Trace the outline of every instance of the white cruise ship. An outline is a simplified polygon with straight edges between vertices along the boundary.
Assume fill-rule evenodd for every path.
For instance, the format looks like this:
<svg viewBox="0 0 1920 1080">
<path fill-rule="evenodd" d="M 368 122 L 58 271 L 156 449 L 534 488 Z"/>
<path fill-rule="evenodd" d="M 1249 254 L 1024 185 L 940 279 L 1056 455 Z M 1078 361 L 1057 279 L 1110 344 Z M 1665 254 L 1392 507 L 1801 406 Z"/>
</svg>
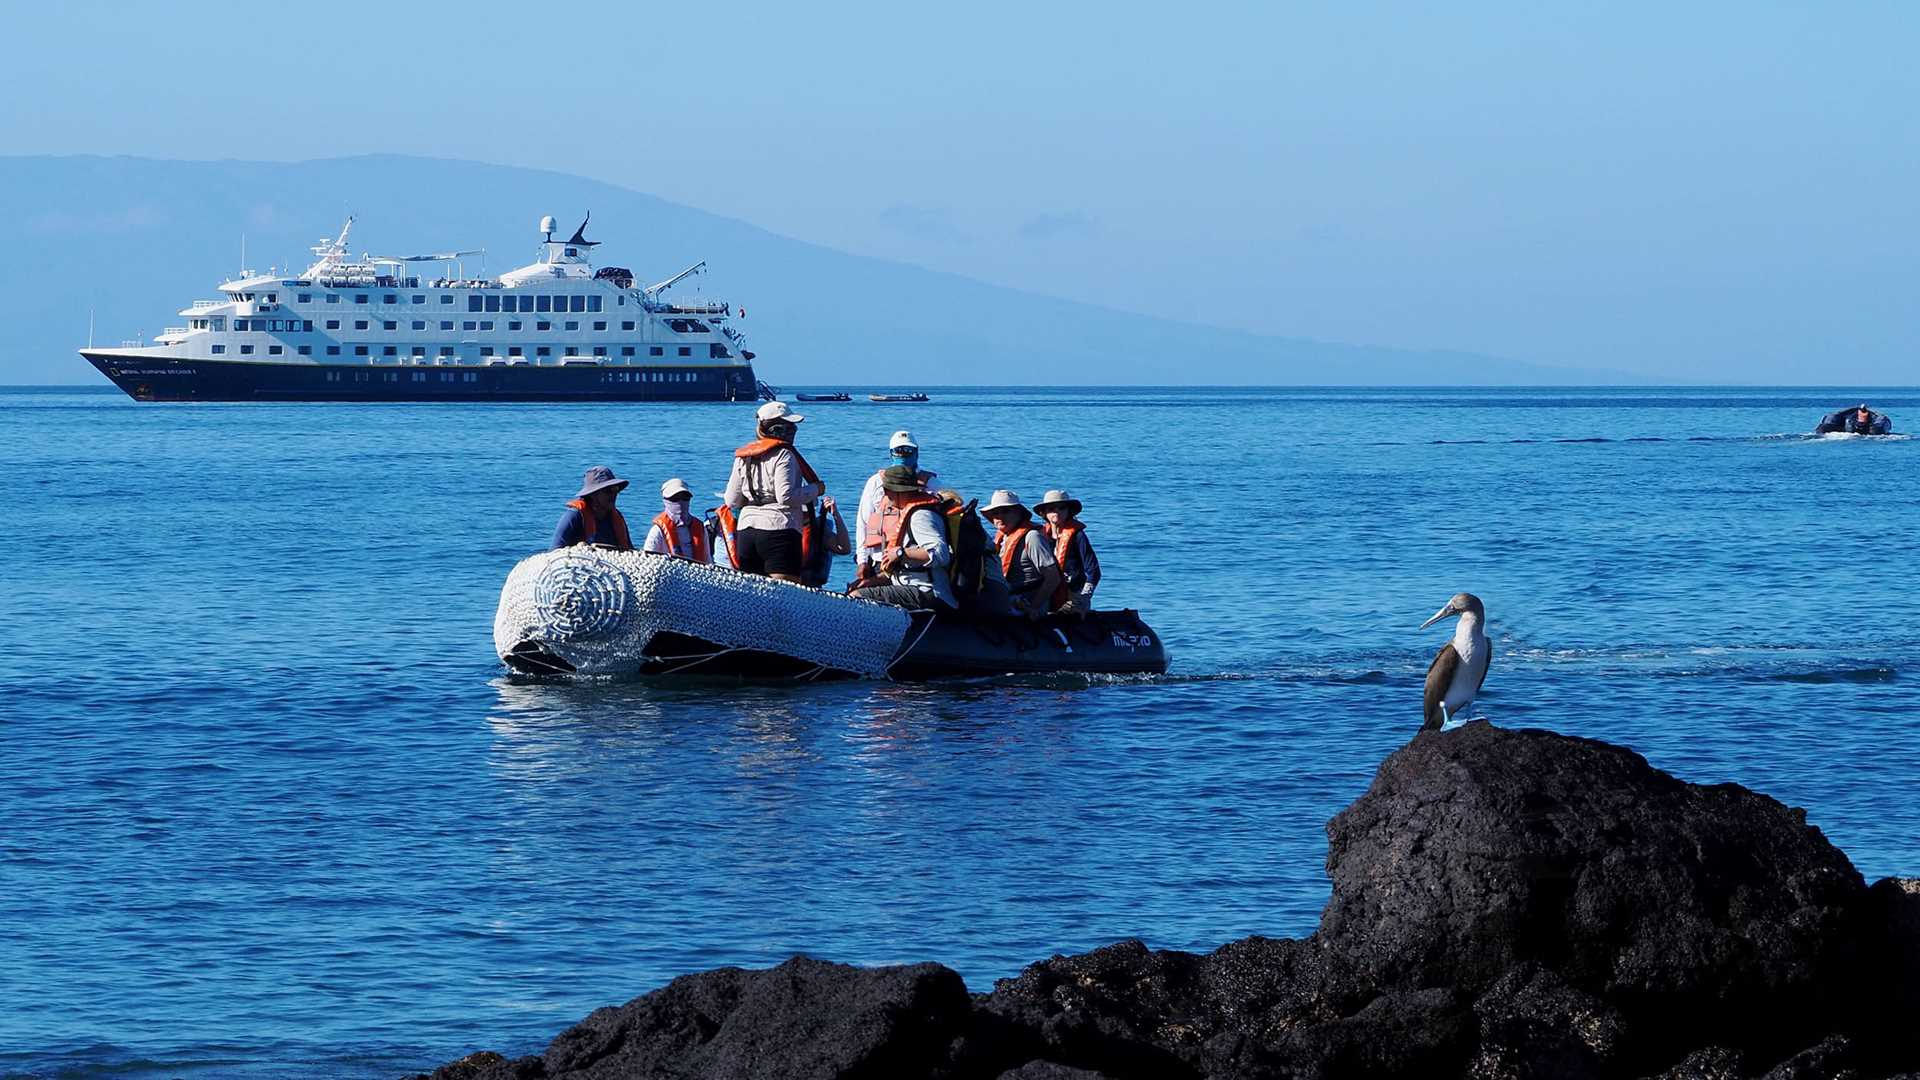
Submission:
<svg viewBox="0 0 1920 1080">
<path fill-rule="evenodd" d="M 567 240 L 554 240 L 554 218 L 545 217 L 537 261 L 491 279 L 464 277 L 462 261 L 477 250 L 397 257 L 349 256 L 350 217 L 338 236 L 313 247 L 317 260 L 298 276 L 248 273 L 219 285 L 220 298 L 196 301 L 181 313 L 188 325 L 167 329 L 150 345 L 82 349 L 80 354 L 129 395 L 141 401 L 406 401 L 751 400 L 759 395 L 751 359 L 727 303 L 673 304 L 664 296 L 676 283 L 705 269 L 703 261 L 655 284 L 640 286 L 624 267 L 593 267 L 585 220 Z M 420 276 L 417 267 L 438 265 L 441 277 Z"/>
</svg>

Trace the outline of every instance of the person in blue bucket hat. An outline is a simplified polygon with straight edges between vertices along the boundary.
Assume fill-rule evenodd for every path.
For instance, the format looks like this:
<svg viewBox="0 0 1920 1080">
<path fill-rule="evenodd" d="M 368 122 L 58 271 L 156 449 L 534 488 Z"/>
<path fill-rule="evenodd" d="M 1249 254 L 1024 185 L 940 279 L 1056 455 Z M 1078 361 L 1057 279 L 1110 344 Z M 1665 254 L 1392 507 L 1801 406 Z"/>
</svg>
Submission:
<svg viewBox="0 0 1920 1080">
<path fill-rule="evenodd" d="M 608 466 L 596 465 L 586 470 L 580 491 L 567 504 L 556 528 L 551 547 L 556 549 L 587 543 L 607 545 L 620 550 L 633 550 L 633 543 L 625 520 L 614 504 L 619 493 L 629 482 L 618 478 Z"/>
</svg>

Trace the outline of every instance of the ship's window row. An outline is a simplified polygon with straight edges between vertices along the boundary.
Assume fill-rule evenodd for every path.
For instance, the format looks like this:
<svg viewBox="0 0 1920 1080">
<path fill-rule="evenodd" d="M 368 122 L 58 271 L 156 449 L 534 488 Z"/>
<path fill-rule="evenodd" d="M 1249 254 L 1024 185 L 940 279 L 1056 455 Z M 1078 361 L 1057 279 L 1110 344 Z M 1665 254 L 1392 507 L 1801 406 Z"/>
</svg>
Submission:
<svg viewBox="0 0 1920 1080">
<path fill-rule="evenodd" d="M 234 319 L 234 331 L 239 332 L 313 332 L 315 324 L 311 319 Z M 495 320 L 463 320 L 458 325 L 465 331 L 494 331 L 496 326 Z M 220 319 L 190 319 L 190 329 L 208 329 L 210 321 L 214 330 L 223 329 L 224 321 Z M 325 330 L 334 331 L 341 329 L 341 319 L 323 319 Z M 428 330 L 429 320 L 410 320 L 410 328 L 415 331 Z M 611 324 L 603 319 L 592 322 L 592 331 L 606 332 Z M 371 321 L 362 319 L 353 321 L 353 330 L 364 331 L 370 329 Z M 456 325 L 454 320 L 438 320 L 438 328 L 443 331 L 453 331 Z M 398 331 L 398 320 L 381 320 L 382 330 Z M 554 325 L 549 321 L 536 321 L 536 330 L 551 331 Z M 523 321 L 508 321 L 506 328 L 511 332 L 523 329 Z M 637 325 L 633 320 L 621 322 L 621 331 L 632 332 Z M 563 329 L 576 331 L 581 327 L 578 320 L 567 320 Z"/>
<path fill-rule="evenodd" d="M 731 359 L 733 354 L 723 345 L 710 343 L 707 355 L 709 359 Z M 609 346 L 591 346 L 591 355 L 604 358 L 613 355 Z M 395 357 L 399 355 L 399 345 L 382 345 L 380 356 Z M 365 357 L 373 355 L 371 345 L 354 345 L 354 356 Z M 510 358 L 524 356 L 527 346 L 507 346 L 506 353 Z M 437 346 L 437 355 L 444 357 L 455 356 L 456 348 L 450 345 Z M 478 346 L 478 354 L 482 357 L 494 357 L 497 353 L 496 346 Z M 621 346 L 618 356 L 631 358 L 637 355 L 637 346 Z M 427 346 L 410 345 L 408 356 L 425 357 Z M 648 346 L 648 357 L 662 357 L 666 355 L 664 346 Z M 581 356 L 581 346 L 563 346 L 562 356 Z M 694 353 L 690 346 L 678 346 L 676 356 L 690 358 Z M 553 355 L 551 347 L 535 346 L 534 355 L 543 357 Z M 326 356 L 340 356 L 341 346 L 329 344 L 326 348 Z M 242 355 L 253 355 L 254 345 L 242 345 Z M 311 355 L 311 346 L 299 346 L 299 355 Z M 224 354 L 225 345 L 213 345 L 214 354 Z M 280 355 L 281 346 L 270 346 L 270 355 Z"/>
<path fill-rule="evenodd" d="M 496 292 L 475 292 L 467 296 L 467 311 L 601 311 L 606 300 L 600 296 L 576 296 L 548 292 L 539 296 L 521 296 Z M 354 304 L 372 304 L 372 292 L 356 292 L 351 295 Z M 400 304 L 398 292 L 381 292 L 379 304 Z M 340 304 L 340 292 L 323 292 L 323 304 Z M 414 292 L 407 297 L 408 304 L 426 304 L 425 292 Z M 233 300 L 253 300 L 253 292 L 233 292 Z M 453 304 L 453 294 L 444 291 L 437 298 L 446 306 Z M 312 292 L 299 292 L 300 304 L 313 304 Z M 276 304 L 278 297 L 270 291 L 265 298 L 268 304 Z M 619 296 L 613 301 L 626 307 L 626 296 Z"/>
<path fill-rule="evenodd" d="M 603 372 L 601 382 L 695 382 L 717 378 L 719 373 L 707 372 L 616 371 Z"/>
<path fill-rule="evenodd" d="M 598 312 L 603 310 L 603 298 L 598 295 L 556 295 L 552 294 L 522 295 L 486 293 L 468 295 L 468 312 L 523 312 L 530 313 L 553 312 Z"/>
<path fill-rule="evenodd" d="M 355 372 L 328 371 L 323 374 L 323 381 L 336 383 L 348 381 L 359 382 L 372 381 L 390 383 L 405 381 L 413 383 L 429 382 L 470 384 L 480 382 L 480 373 L 471 371 Z M 609 371 L 602 374 L 600 381 L 607 383 L 689 383 L 714 380 L 715 372 Z"/>
<path fill-rule="evenodd" d="M 252 331 L 261 332 L 312 332 L 315 324 L 309 320 L 300 320 L 234 319 L 234 328 L 236 332 Z M 328 322 L 328 329 L 337 329 L 338 325 L 337 320 Z M 360 328 L 365 329 L 364 322 Z M 202 323 L 206 320 L 195 320 Z M 221 328 L 215 325 L 216 330 Z"/>
<path fill-rule="evenodd" d="M 599 312 L 604 309 L 604 298 L 600 295 L 566 294 L 517 295 L 494 292 L 475 292 L 467 296 L 468 311 L 474 313 L 518 312 L 525 313 L 584 313 Z M 353 293 L 350 301 L 357 306 L 371 304 L 373 293 Z M 380 303 L 387 305 L 400 304 L 400 293 L 380 294 Z M 425 305 L 428 299 L 426 294 L 410 294 L 407 300 L 413 305 Z M 340 304 L 342 294 L 323 294 L 325 304 Z M 437 298 L 440 305 L 453 305 L 454 297 L 450 294 L 439 294 Z M 312 303 L 312 293 L 299 293 L 296 299 L 301 303 Z M 235 293 L 234 300 L 254 300 L 255 293 Z M 264 299 L 270 303 L 278 302 L 276 294 L 268 293 Z M 623 306 L 626 299 L 623 295 L 616 300 Z"/>
</svg>

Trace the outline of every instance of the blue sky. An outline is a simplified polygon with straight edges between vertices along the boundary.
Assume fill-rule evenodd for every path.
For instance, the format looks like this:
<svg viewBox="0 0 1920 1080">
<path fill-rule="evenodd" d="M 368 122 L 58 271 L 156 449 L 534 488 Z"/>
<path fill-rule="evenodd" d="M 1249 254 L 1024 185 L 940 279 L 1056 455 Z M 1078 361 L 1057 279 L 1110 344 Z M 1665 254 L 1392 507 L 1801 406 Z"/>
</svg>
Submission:
<svg viewBox="0 0 1920 1080">
<path fill-rule="evenodd" d="M 1910 62 L 1920 8 L 1899 4 L 1287 5 L 550 5 L 468 3 L 365 8 L 126 5 L 110 17 L 43 4 L 8 4 L 0 138 L 5 153 L 287 160 L 388 151 L 537 166 L 604 179 L 819 243 L 1109 306 L 1300 338 L 1486 352 L 1547 363 L 1758 382 L 1827 370 L 1863 381 L 1911 382 L 1920 182 L 1920 66 Z"/>
</svg>

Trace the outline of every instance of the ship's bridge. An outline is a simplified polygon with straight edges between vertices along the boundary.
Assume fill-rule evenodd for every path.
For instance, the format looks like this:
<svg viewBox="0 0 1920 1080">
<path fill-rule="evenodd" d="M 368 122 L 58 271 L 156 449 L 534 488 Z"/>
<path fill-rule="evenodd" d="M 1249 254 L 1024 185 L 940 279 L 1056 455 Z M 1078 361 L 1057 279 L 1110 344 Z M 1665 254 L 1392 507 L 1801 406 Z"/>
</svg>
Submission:
<svg viewBox="0 0 1920 1080">
<path fill-rule="evenodd" d="M 590 213 L 567 241 L 553 240 L 554 220 L 550 215 L 540 221 L 544 238 L 540 257 L 535 262 L 500 275 L 499 282 L 506 287 L 562 280 L 587 280 L 593 277 L 589 250 L 599 242 L 585 240 L 584 229 L 590 218 Z"/>
</svg>

